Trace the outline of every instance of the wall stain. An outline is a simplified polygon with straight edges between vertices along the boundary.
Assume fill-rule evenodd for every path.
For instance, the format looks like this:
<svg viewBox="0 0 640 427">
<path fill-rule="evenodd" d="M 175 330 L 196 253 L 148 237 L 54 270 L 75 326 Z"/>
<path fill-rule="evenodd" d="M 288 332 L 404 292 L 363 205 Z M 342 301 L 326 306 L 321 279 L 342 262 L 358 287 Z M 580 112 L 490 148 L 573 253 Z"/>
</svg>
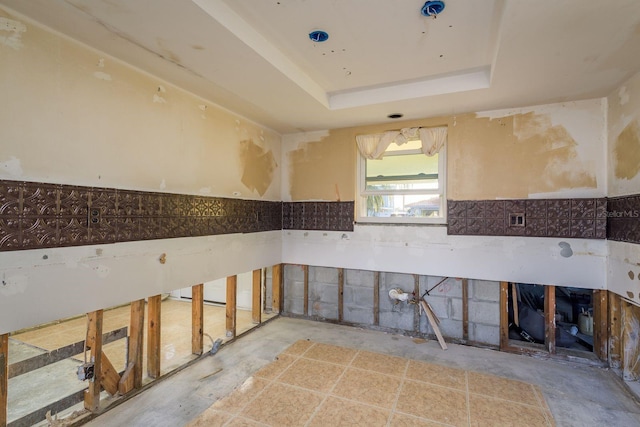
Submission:
<svg viewBox="0 0 640 427">
<path fill-rule="evenodd" d="M 250 191 L 257 191 L 260 196 L 264 195 L 271 184 L 275 170 L 278 166 L 271 150 L 267 151 L 250 140 L 244 140 L 240 142 L 240 156 L 243 167 L 243 172 L 241 181 Z"/>
<path fill-rule="evenodd" d="M 614 172 L 617 179 L 631 179 L 638 175 L 640 171 L 640 127 L 636 119 L 626 126 L 617 138 L 614 145 L 614 157 L 615 165 Z"/>
<path fill-rule="evenodd" d="M 470 200 L 504 198 L 528 198 L 530 194 L 545 193 L 574 188 L 597 188 L 597 181 L 593 172 L 580 159 L 576 148 L 578 144 L 563 125 L 553 125 L 548 115 L 530 112 L 497 118 L 479 117 L 475 113 L 456 117 L 456 126 L 449 128 L 448 162 L 449 166 L 448 198 L 460 200 Z"/>
</svg>

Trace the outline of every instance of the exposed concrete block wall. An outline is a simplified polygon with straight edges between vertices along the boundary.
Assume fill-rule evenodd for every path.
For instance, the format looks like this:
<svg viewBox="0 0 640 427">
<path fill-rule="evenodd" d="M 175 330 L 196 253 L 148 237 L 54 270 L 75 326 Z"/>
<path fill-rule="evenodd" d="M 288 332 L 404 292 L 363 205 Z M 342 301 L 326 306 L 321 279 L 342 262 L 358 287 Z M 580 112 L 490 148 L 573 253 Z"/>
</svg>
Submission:
<svg viewBox="0 0 640 427">
<path fill-rule="evenodd" d="M 273 282 L 272 277 L 272 271 L 273 271 L 272 267 L 267 267 L 265 277 L 265 289 L 264 296 L 265 300 L 264 304 L 265 308 L 265 311 L 269 311 L 273 309 L 272 300 L 272 286 Z"/>
<path fill-rule="evenodd" d="M 500 312 L 499 308 L 500 292 L 500 286 L 499 282 L 479 280 L 469 280 L 469 299 L 468 303 L 469 315 L 469 340 L 475 342 L 499 345 L 500 339 Z"/>
<path fill-rule="evenodd" d="M 412 293 L 415 289 L 415 275 L 398 273 L 381 272 L 379 284 L 379 325 L 374 325 L 374 290 L 375 272 L 366 270 L 344 269 L 343 308 L 343 323 L 360 325 L 398 331 L 404 331 L 408 334 L 434 336 L 434 332 L 424 314 L 418 316 L 418 305 L 401 302 L 396 304 L 389 297 L 389 291 L 394 288 L 400 288 L 404 292 Z M 476 280 L 468 280 L 468 342 L 484 345 L 498 346 L 500 318 L 499 303 L 499 282 Z M 426 299 L 440 320 L 440 330 L 446 339 L 463 341 L 463 285 L 461 279 L 449 278 L 430 291 Z M 338 320 L 339 269 L 335 268 L 309 266 L 309 318 Z M 284 265 L 284 314 L 304 316 L 304 271 L 302 265 Z M 439 283 L 444 278 L 432 276 L 418 276 L 419 296 Z"/>
</svg>

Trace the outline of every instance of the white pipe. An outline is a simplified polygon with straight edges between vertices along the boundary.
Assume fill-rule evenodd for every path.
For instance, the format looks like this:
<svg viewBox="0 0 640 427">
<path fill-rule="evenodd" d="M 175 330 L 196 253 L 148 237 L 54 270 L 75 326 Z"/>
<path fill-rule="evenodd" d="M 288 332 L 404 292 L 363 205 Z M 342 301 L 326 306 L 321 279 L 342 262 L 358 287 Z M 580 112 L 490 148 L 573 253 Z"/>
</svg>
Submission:
<svg viewBox="0 0 640 427">
<path fill-rule="evenodd" d="M 410 297 L 408 293 L 403 292 L 402 289 L 398 288 L 394 288 L 389 291 L 389 297 L 394 300 L 401 301 L 408 301 Z"/>
</svg>

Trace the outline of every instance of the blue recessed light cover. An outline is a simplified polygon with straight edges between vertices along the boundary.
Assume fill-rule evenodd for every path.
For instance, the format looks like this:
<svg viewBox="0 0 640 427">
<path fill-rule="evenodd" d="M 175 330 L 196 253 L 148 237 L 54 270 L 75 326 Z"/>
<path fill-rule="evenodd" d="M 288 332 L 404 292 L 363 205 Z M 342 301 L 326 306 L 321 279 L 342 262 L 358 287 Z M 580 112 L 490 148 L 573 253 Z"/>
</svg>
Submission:
<svg viewBox="0 0 640 427">
<path fill-rule="evenodd" d="M 310 40 L 314 42 L 325 42 L 329 37 L 328 33 L 322 30 L 315 30 L 309 33 L 309 35 Z"/>
<path fill-rule="evenodd" d="M 440 14 L 444 10 L 445 6 L 444 1 L 427 1 L 424 5 L 421 10 L 422 15 L 427 16 L 434 16 Z"/>
</svg>

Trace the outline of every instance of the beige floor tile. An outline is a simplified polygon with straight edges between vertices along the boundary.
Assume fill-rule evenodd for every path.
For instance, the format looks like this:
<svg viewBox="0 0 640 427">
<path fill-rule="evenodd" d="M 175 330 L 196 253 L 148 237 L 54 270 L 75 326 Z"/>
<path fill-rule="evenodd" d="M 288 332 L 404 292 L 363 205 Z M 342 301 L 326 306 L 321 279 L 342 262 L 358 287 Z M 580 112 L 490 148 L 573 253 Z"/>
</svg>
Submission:
<svg viewBox="0 0 640 427">
<path fill-rule="evenodd" d="M 258 378 L 250 377 L 239 387 L 226 397 L 215 402 L 212 406 L 212 408 L 222 411 L 234 414 L 238 412 L 242 409 L 262 391 L 269 383 L 269 381 Z"/>
<path fill-rule="evenodd" d="M 417 381 L 405 380 L 396 408 L 397 411 L 442 423 L 457 426 L 464 426 L 468 425 L 468 415 L 466 399 L 466 393 L 452 389 Z"/>
<path fill-rule="evenodd" d="M 242 411 L 241 415 L 255 421 L 274 426 L 302 426 L 310 419 L 316 408 L 323 401 L 323 396 L 318 393 L 283 384 L 276 383 L 272 383 L 246 408 Z"/>
<path fill-rule="evenodd" d="M 276 381 L 325 393 L 331 390 L 345 370 L 344 366 L 337 365 L 325 362 L 312 360 L 303 358 L 300 358 L 291 364 Z"/>
<path fill-rule="evenodd" d="M 537 405 L 537 400 L 532 385 L 522 382 L 485 374 L 481 374 L 473 372 L 468 372 L 468 376 L 469 392 L 471 393 L 494 397 L 532 405 Z"/>
<path fill-rule="evenodd" d="M 370 352 L 364 351 L 359 351 L 353 361 L 351 366 L 390 375 L 393 375 L 402 377 L 405 372 L 407 364 L 407 359 Z"/>
<path fill-rule="evenodd" d="M 466 391 L 466 375 L 464 370 L 457 369 L 420 361 L 411 360 L 406 374 L 408 378 L 442 386 L 454 388 L 461 390 Z"/>
<path fill-rule="evenodd" d="M 286 369 L 295 361 L 299 358 L 298 357 L 283 353 L 277 357 L 275 361 L 265 366 L 255 373 L 255 376 L 267 379 L 274 379 L 279 375 Z"/>
<path fill-rule="evenodd" d="M 283 353 L 285 353 L 295 355 L 301 355 L 307 351 L 308 349 L 314 345 L 314 343 L 309 341 L 303 340 L 299 340 L 286 349 L 285 349 Z"/>
<path fill-rule="evenodd" d="M 320 407 L 308 425 L 310 427 L 351 427 L 360 426 L 365 427 L 386 426 L 390 411 L 334 397 L 329 397 Z"/>
<path fill-rule="evenodd" d="M 395 413 L 392 417 L 390 424 L 391 427 L 442 427 L 443 424 L 404 414 Z"/>
<path fill-rule="evenodd" d="M 222 412 L 210 407 L 194 420 L 184 427 L 220 427 L 224 425 L 230 418 L 231 420 L 232 415 Z"/>
<path fill-rule="evenodd" d="M 396 401 L 398 392 L 401 382 L 401 378 L 364 370 L 352 368 L 347 368 L 346 372 L 340 379 L 332 392 L 334 395 L 381 407 L 387 409 L 391 409 L 394 405 Z"/>
<path fill-rule="evenodd" d="M 547 420 L 542 409 L 537 407 L 526 405 L 485 396 L 470 395 L 470 426 L 485 426 L 492 425 L 522 427 L 543 427 L 548 426 Z"/>
<path fill-rule="evenodd" d="M 303 356 L 307 358 L 345 365 L 349 364 L 357 353 L 357 350 L 320 343 L 317 343 L 309 349 Z"/>
<path fill-rule="evenodd" d="M 251 420 L 240 416 L 235 416 L 229 423 L 224 426 L 227 427 L 261 427 L 268 426 L 268 425 Z"/>
</svg>

